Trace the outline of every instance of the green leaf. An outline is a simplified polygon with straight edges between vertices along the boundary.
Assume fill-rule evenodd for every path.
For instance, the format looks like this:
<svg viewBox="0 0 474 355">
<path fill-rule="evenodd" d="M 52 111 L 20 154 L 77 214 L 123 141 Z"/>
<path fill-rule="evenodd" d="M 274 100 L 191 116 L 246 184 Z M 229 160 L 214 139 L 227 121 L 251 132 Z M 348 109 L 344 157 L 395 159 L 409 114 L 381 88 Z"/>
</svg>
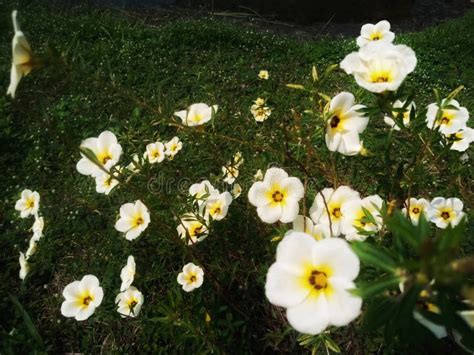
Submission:
<svg viewBox="0 0 474 355">
<path fill-rule="evenodd" d="M 466 217 L 464 217 L 458 225 L 454 227 L 449 226 L 441 232 L 438 236 L 436 240 L 436 247 L 439 252 L 444 252 L 449 250 L 456 249 L 460 244 L 464 236 L 466 221 Z"/>
<path fill-rule="evenodd" d="M 396 275 L 391 275 L 379 279 L 375 281 L 368 282 L 361 285 L 356 289 L 352 290 L 352 293 L 364 299 L 370 298 L 384 291 L 392 288 L 400 283 L 400 277 Z"/>
<path fill-rule="evenodd" d="M 455 98 L 459 93 L 461 91 L 465 88 L 464 87 L 463 85 L 460 85 L 450 93 L 449 93 L 447 97 L 447 101 L 449 101 Z"/>
<path fill-rule="evenodd" d="M 28 331 L 34 340 L 35 340 L 39 347 L 44 348 L 44 344 L 43 340 L 37 330 L 31 318 L 27 312 L 16 297 L 13 295 L 9 294 L 9 298 L 20 313 L 26 326 Z"/>
<path fill-rule="evenodd" d="M 339 347 L 335 342 L 334 340 L 329 337 L 325 337 L 325 338 L 324 342 L 326 347 L 332 351 L 336 353 L 341 353 L 341 351 Z"/>
<path fill-rule="evenodd" d="M 417 250 L 421 243 L 421 239 L 419 235 L 416 227 L 399 211 L 395 211 L 391 218 L 387 219 L 387 225 L 390 231 L 394 234 L 395 238 L 399 239 L 407 244 L 411 247 Z"/>
<path fill-rule="evenodd" d="M 313 65 L 312 70 L 312 76 L 313 82 L 315 82 L 319 80 L 318 73 L 315 65 L 314 67 Z"/>
<path fill-rule="evenodd" d="M 390 272 L 394 272 L 397 267 L 395 260 L 385 251 L 381 247 L 377 247 L 372 244 L 368 242 L 353 242 L 351 245 L 353 249 L 363 263 L 368 264 L 386 271 Z"/>
</svg>

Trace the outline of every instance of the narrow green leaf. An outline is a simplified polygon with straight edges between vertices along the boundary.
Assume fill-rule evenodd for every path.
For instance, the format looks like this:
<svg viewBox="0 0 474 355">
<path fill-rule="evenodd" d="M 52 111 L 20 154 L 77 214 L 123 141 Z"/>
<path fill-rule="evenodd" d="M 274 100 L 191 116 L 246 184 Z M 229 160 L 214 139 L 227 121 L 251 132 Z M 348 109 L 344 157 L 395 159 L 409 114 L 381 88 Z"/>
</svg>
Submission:
<svg viewBox="0 0 474 355">
<path fill-rule="evenodd" d="M 26 326 L 28 330 L 28 331 L 32 337 L 41 348 L 44 348 L 44 344 L 43 340 L 37 330 L 31 318 L 27 312 L 16 297 L 13 295 L 9 294 L 9 298 L 20 313 Z"/>
<path fill-rule="evenodd" d="M 400 276 L 392 275 L 390 276 L 384 277 L 377 280 L 360 285 L 358 288 L 351 291 L 354 294 L 364 299 L 370 298 L 384 291 L 392 288 L 400 283 Z"/>
<path fill-rule="evenodd" d="M 351 245 L 356 254 L 358 255 L 362 262 L 373 266 L 389 272 L 394 272 L 397 267 L 395 260 L 385 251 L 381 247 L 377 247 L 373 245 L 368 242 L 353 242 Z"/>
</svg>

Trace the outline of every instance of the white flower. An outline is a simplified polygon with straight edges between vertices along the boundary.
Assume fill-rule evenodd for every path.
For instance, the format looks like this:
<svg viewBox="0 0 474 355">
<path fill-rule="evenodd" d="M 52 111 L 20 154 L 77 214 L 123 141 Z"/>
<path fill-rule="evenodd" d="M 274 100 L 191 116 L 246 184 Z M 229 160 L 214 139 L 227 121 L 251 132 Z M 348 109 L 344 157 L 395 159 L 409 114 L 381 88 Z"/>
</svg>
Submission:
<svg viewBox="0 0 474 355">
<path fill-rule="evenodd" d="M 193 291 L 194 289 L 198 288 L 203 284 L 204 276 L 204 272 L 202 268 L 192 263 L 188 263 L 183 267 L 182 272 L 178 274 L 177 281 L 182 287 L 184 291 L 189 292 Z"/>
<path fill-rule="evenodd" d="M 359 193 L 347 186 L 340 186 L 335 190 L 332 188 L 326 188 L 317 194 L 310 210 L 311 219 L 317 223 L 321 223 L 328 226 L 331 226 L 333 237 L 338 237 L 341 233 L 341 227 L 344 216 L 342 211 L 345 204 L 353 200 L 359 200 L 360 198 Z"/>
<path fill-rule="evenodd" d="M 222 170 L 224 177 L 223 181 L 230 185 L 234 183 L 236 179 L 239 175 L 239 168 L 235 166 L 229 165 L 227 165 L 222 167 Z"/>
<path fill-rule="evenodd" d="M 240 184 L 237 183 L 233 185 L 232 190 L 232 195 L 234 199 L 238 198 L 241 194 L 242 192 L 242 188 Z"/>
<path fill-rule="evenodd" d="M 409 216 L 409 218 L 414 225 L 418 225 L 419 220 L 421 215 L 423 214 L 427 220 L 427 213 L 430 207 L 430 202 L 423 198 L 419 199 L 411 198 L 405 201 L 404 206 L 406 206 L 402 209 L 402 213 L 406 216 Z M 409 213 L 406 212 L 409 205 Z"/>
<path fill-rule="evenodd" d="M 34 192 L 28 189 L 24 189 L 21 194 L 21 198 L 17 201 L 15 205 L 15 209 L 20 212 L 21 218 L 25 218 L 31 215 L 37 215 L 39 207 L 40 197 L 39 193 L 35 191 Z"/>
<path fill-rule="evenodd" d="M 172 158 L 181 150 L 183 145 L 179 138 L 179 137 L 174 136 L 169 142 L 165 143 L 165 149 L 166 147 L 165 153 L 170 159 L 174 159 Z"/>
<path fill-rule="evenodd" d="M 369 118 L 356 111 L 366 106 L 360 105 L 355 105 L 355 98 L 351 93 L 343 92 L 335 96 L 331 101 L 329 107 L 329 117 L 327 121 L 325 138 L 327 146 L 330 151 L 336 151 L 345 155 L 355 155 L 359 153 L 362 147 L 358 134 L 363 132 L 368 124 Z"/>
<path fill-rule="evenodd" d="M 457 225 L 465 215 L 463 211 L 463 203 L 460 199 L 456 198 L 450 198 L 446 199 L 442 197 L 435 197 L 431 202 L 430 207 L 428 211 L 428 218 L 431 222 L 435 223 L 437 227 L 444 229 L 450 225 L 453 227 Z"/>
<path fill-rule="evenodd" d="M 206 215 L 208 215 L 214 220 L 221 220 L 227 215 L 228 209 L 232 201 L 232 197 L 230 193 L 226 191 L 220 194 L 216 193 L 210 196 L 206 201 Z"/>
<path fill-rule="evenodd" d="M 132 162 L 129 163 L 125 168 L 134 173 L 136 173 L 140 171 L 140 166 L 142 163 L 142 159 L 140 159 L 139 155 L 135 153 L 135 154 L 132 155 Z"/>
<path fill-rule="evenodd" d="M 358 46 L 361 47 L 373 41 L 380 41 L 385 42 L 392 43 L 395 37 L 394 33 L 390 31 L 390 24 L 387 20 L 383 20 L 375 24 L 366 24 L 362 26 L 360 34 L 356 41 Z"/>
<path fill-rule="evenodd" d="M 143 304 L 144 300 L 143 294 L 139 290 L 132 286 L 128 288 L 124 291 L 120 293 L 116 296 L 115 302 L 119 308 L 117 310 L 121 317 L 136 317 L 139 313 Z"/>
<path fill-rule="evenodd" d="M 38 239 L 42 237 L 43 233 L 44 225 L 44 218 L 39 216 L 36 213 L 35 215 L 35 220 L 32 227 L 32 232 L 33 230 L 34 235 L 36 235 Z"/>
<path fill-rule="evenodd" d="M 338 238 L 330 238 L 317 241 L 309 235 L 299 232 L 289 231 L 277 247 L 276 261 L 268 270 L 265 288 L 267 298 L 272 304 L 286 308 L 287 318 L 291 326 L 301 333 L 316 335 L 322 332 L 329 326 L 344 326 L 351 322 L 360 314 L 362 302 L 360 298 L 352 295 L 349 290 L 355 288 L 353 281 L 359 274 L 359 260 L 346 241 Z"/>
<path fill-rule="evenodd" d="M 439 131 L 445 135 L 453 134 L 466 127 L 466 123 L 469 118 L 469 112 L 465 107 L 461 107 L 458 101 L 453 99 L 447 102 L 447 99 L 443 99 L 441 105 L 442 109 L 440 114 L 438 105 L 435 103 L 428 105 L 426 120 L 428 128 L 435 129 L 439 127 Z M 449 105 L 457 108 L 458 109 L 448 108 L 443 108 Z"/>
<path fill-rule="evenodd" d="M 282 169 L 278 168 L 271 168 L 266 171 L 265 176 L 263 181 L 255 182 L 250 189 L 248 194 L 249 202 L 253 205 L 257 207 L 257 213 L 262 221 L 268 223 L 274 223 L 278 221 L 285 223 L 292 222 L 297 217 L 299 210 L 299 201 L 304 195 L 304 188 L 302 183 L 297 177 L 289 177 L 287 173 Z"/>
<path fill-rule="evenodd" d="M 262 181 L 264 176 L 263 177 L 263 173 L 261 169 L 258 169 L 256 173 L 254 175 L 254 181 Z"/>
<path fill-rule="evenodd" d="M 179 117 L 184 125 L 189 126 L 196 126 L 201 125 L 211 120 L 212 115 L 216 113 L 218 109 L 218 105 L 209 106 L 203 103 L 196 103 L 198 104 L 193 104 L 186 110 L 175 112 L 174 115 Z"/>
<path fill-rule="evenodd" d="M 12 19 L 15 33 L 12 42 L 12 63 L 10 81 L 9 86 L 6 93 L 14 99 L 16 91 L 18 85 L 23 76 L 25 76 L 29 74 L 33 68 L 33 55 L 32 50 L 26 38 L 21 30 L 17 21 L 17 12 L 15 9 L 12 13 Z"/>
<path fill-rule="evenodd" d="M 193 213 L 187 213 L 180 217 L 180 223 L 177 228 L 177 231 L 181 239 L 185 241 L 187 240 L 187 244 L 190 245 L 195 244 L 203 240 L 207 237 L 209 232 L 207 226 L 197 218 Z"/>
<path fill-rule="evenodd" d="M 120 217 L 117 221 L 115 225 L 115 229 L 121 232 L 125 233 L 125 238 L 130 241 L 137 238 L 147 227 L 150 222 L 150 217 L 148 209 L 139 199 L 134 203 L 127 203 L 121 206 L 120 211 Z"/>
<path fill-rule="evenodd" d="M 470 144 L 470 143 L 474 142 L 474 129 L 473 129 L 469 127 L 464 127 L 464 128 L 453 134 L 454 135 L 449 136 L 449 138 L 453 138 L 454 141 L 449 149 L 454 150 L 461 152 L 463 152 L 467 150 Z"/>
<path fill-rule="evenodd" d="M 206 196 L 206 199 L 210 196 L 220 192 L 207 180 L 203 180 L 202 182 L 191 185 L 189 189 L 189 195 L 194 197 L 194 198 L 198 203 L 199 207 L 200 206 L 205 202 L 204 196 Z"/>
<path fill-rule="evenodd" d="M 108 195 L 119 183 L 119 181 L 110 174 L 104 172 L 100 175 L 99 175 L 95 178 L 96 186 L 96 192 L 101 193 L 105 193 L 103 194 Z M 122 167 L 118 166 L 116 166 L 116 170 L 113 174 L 121 173 L 123 169 Z"/>
<path fill-rule="evenodd" d="M 258 76 L 260 79 L 264 80 L 268 80 L 269 78 L 269 72 L 266 70 L 260 70 Z"/>
<path fill-rule="evenodd" d="M 25 256 L 23 252 L 20 252 L 19 262 L 20 266 L 20 269 L 19 276 L 21 280 L 24 280 L 30 270 L 30 267 Z"/>
<path fill-rule="evenodd" d="M 396 91 L 408 74 L 415 69 L 417 61 L 414 51 L 410 47 L 403 45 L 395 45 L 385 42 L 375 41 L 377 42 L 371 42 L 359 49 L 359 51 L 351 53 L 345 57 L 339 66 L 348 74 L 353 74 L 358 85 L 374 93 L 380 93 L 386 91 Z"/>
<path fill-rule="evenodd" d="M 105 169 L 109 169 L 117 163 L 120 158 L 122 151 L 122 147 L 118 144 L 116 136 L 111 131 L 104 131 L 97 137 L 87 138 L 82 142 L 81 147 L 90 149 L 95 155 L 98 161 L 103 165 Z M 103 174 L 105 172 L 81 153 L 82 157 L 76 166 L 78 172 L 84 175 L 89 175 L 96 177 Z"/>
<path fill-rule="evenodd" d="M 321 240 L 322 239 L 331 237 L 329 226 L 324 224 L 314 224 L 311 219 L 302 215 L 298 215 L 296 219 L 293 222 L 293 230 L 297 232 L 301 232 L 310 235 L 317 240 Z"/>
<path fill-rule="evenodd" d="M 95 275 L 86 275 L 79 281 L 75 281 L 67 285 L 63 291 L 63 296 L 65 299 L 61 306 L 61 312 L 64 317 L 73 317 L 78 321 L 82 321 L 88 319 L 94 312 L 97 307 L 101 304 L 103 297 L 103 289 L 99 285 L 99 281 Z"/>
<path fill-rule="evenodd" d="M 255 121 L 260 122 L 262 122 L 266 120 L 271 115 L 272 111 L 269 107 L 265 106 L 265 100 L 261 98 L 256 98 L 255 103 L 251 106 L 250 110 L 252 114 L 254 117 Z"/>
<path fill-rule="evenodd" d="M 406 106 L 406 110 L 402 113 L 401 113 L 394 111 L 392 113 L 393 117 L 396 117 L 400 115 L 404 126 L 407 127 L 410 125 L 410 114 L 412 110 L 412 109 L 416 109 L 416 104 L 412 101 Z M 399 131 L 401 129 L 397 124 L 392 117 L 386 116 L 384 118 L 384 122 L 393 129 Z M 406 103 L 399 100 L 396 100 L 392 107 L 395 109 L 399 109 L 404 107 Z"/>
<path fill-rule="evenodd" d="M 367 237 L 367 235 L 361 234 L 358 229 L 359 228 L 367 232 L 375 232 L 379 230 L 382 224 L 382 217 L 379 210 L 382 208 L 383 200 L 377 195 L 372 195 L 362 199 L 357 199 L 350 201 L 343 206 L 341 210 L 344 217 L 341 230 L 342 233 L 348 241 L 364 241 Z M 376 223 L 375 224 L 368 220 L 363 210 L 363 208 L 370 212 Z"/>
<path fill-rule="evenodd" d="M 120 277 L 122 282 L 121 285 L 120 290 L 121 292 L 127 290 L 130 286 L 133 283 L 136 270 L 136 265 L 134 257 L 130 255 L 127 260 L 127 264 L 121 269 Z"/>
<path fill-rule="evenodd" d="M 151 143 L 146 146 L 146 151 L 144 154 L 144 158 L 148 159 L 149 163 L 158 163 L 163 161 L 165 157 L 165 147 L 163 143 L 159 142 L 154 142 L 156 143 Z"/>
</svg>

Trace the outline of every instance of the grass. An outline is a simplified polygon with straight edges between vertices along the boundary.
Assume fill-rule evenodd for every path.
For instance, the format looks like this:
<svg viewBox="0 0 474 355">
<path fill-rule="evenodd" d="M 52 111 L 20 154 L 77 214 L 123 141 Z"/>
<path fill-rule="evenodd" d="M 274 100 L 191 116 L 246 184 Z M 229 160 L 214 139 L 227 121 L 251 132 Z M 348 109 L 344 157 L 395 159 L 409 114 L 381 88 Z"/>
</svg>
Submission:
<svg viewBox="0 0 474 355">
<path fill-rule="evenodd" d="M 301 93 L 288 90 L 284 84 L 308 81 L 312 64 L 322 70 L 355 49 L 355 41 L 324 39 L 314 42 L 299 42 L 292 39 L 233 26 L 210 18 L 177 21 L 155 28 L 112 11 L 83 7 L 63 8 L 32 3 L 18 8 L 20 23 L 34 50 L 41 52 L 50 46 L 66 54 L 67 64 L 32 73 L 21 82 L 16 101 L 0 95 L 0 186 L 2 206 L 0 213 L 0 253 L 3 264 L 0 279 L 0 335 L 2 352 L 25 352 L 35 350 L 57 352 L 210 352 L 301 352 L 296 333 L 284 322 L 284 313 L 266 301 L 263 290 L 267 267 L 273 262 L 276 244 L 270 240 L 282 231 L 260 222 L 245 196 L 255 171 L 276 162 L 295 172 L 298 168 L 267 141 L 284 143 L 284 119 L 292 107 L 300 112 L 315 104 Z M 419 108 L 433 101 L 432 87 L 445 94 L 461 84 L 467 86 L 458 99 L 471 113 L 474 108 L 473 83 L 474 11 L 464 17 L 420 32 L 399 35 L 396 42 L 409 44 L 416 51 L 419 63 L 407 86 L 416 91 Z M 93 180 L 80 175 L 74 167 L 79 158 L 78 146 L 83 139 L 97 135 L 106 128 L 116 133 L 124 149 L 123 162 L 157 138 L 167 140 L 178 134 L 185 146 L 173 161 L 150 167 L 108 196 L 96 194 Z M 176 225 L 170 210 L 181 212 L 185 204 L 188 185 L 204 177 L 216 182 L 220 169 L 238 149 L 246 159 L 239 178 L 245 193 L 232 204 L 228 217 L 215 225 L 208 239 L 194 248 L 186 248 L 173 232 Z M 383 169 L 383 163 L 367 159 L 338 157 L 335 172 L 330 167 L 314 165 L 311 170 L 318 188 L 349 182 L 365 195 L 379 192 L 383 176 L 375 176 L 371 171 Z M 104 302 L 88 322 L 78 323 L 60 316 L 61 292 L 66 284 L 88 273 L 98 276 L 105 291 Z M 18 277 L 18 253 L 27 249 L 31 220 L 21 220 L 13 207 L 23 187 L 41 193 L 41 212 L 46 221 L 46 234 L 32 260 L 32 271 L 23 284 Z M 461 197 L 469 208 L 473 205 L 471 163 L 455 165 L 457 170 L 446 175 L 445 160 L 440 161 L 440 171 L 431 173 L 423 167 L 413 193 L 430 197 L 434 194 Z M 138 275 L 134 284 L 145 294 L 145 305 L 138 319 L 121 320 L 112 304 L 120 282 L 119 273 L 129 253 L 136 257 Z M 120 205 L 140 197 L 152 211 L 152 222 L 145 236 L 130 244 L 112 228 Z M 183 131 L 167 124 L 173 112 L 194 102 L 219 103 L 219 116 L 208 130 Z M 344 352 L 360 353 L 379 349 L 383 345 L 378 334 L 367 335 L 353 326 L 340 329 L 333 336 Z M 0 15 L 0 82 L 5 91 L 9 81 L 11 28 L 9 18 L 13 5 L 7 2 Z M 205 266 L 207 276 L 202 289 L 184 295 L 175 279 L 182 266 L 190 260 Z M 266 97 L 275 111 L 265 125 L 256 125 L 249 112 L 250 104 L 259 96 Z M 369 96 L 356 86 L 351 78 L 337 71 L 325 90 L 330 94 L 343 90 L 353 91 L 360 100 Z M 270 71 L 270 80 L 263 82 L 256 80 L 259 69 Z M 291 146 L 298 158 L 305 157 L 296 144 Z M 328 157 L 323 142 L 319 141 L 320 155 Z M 368 149 L 377 137 L 367 136 Z M 394 174 L 396 167 L 387 167 L 387 175 Z M 453 154 L 445 159 L 455 161 L 457 156 Z M 400 152 L 407 152 L 400 141 Z M 473 249 L 468 242 L 466 252 Z"/>
</svg>

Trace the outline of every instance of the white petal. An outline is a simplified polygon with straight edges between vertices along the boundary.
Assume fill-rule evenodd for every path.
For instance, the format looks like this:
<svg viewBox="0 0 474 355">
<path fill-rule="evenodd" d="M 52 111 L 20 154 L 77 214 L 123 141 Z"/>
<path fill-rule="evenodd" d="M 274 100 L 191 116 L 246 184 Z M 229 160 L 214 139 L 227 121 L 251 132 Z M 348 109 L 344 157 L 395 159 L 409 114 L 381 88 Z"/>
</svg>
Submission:
<svg viewBox="0 0 474 355">
<path fill-rule="evenodd" d="M 312 249 L 316 247 L 316 242 L 312 236 L 301 232 L 289 231 L 278 245 L 276 255 L 276 260 L 279 265 L 287 270 L 287 271 L 292 272 L 298 275 L 302 275 L 305 269 L 305 265 L 312 263 L 313 258 Z"/>
<path fill-rule="evenodd" d="M 274 223 L 278 221 L 281 217 L 282 215 L 282 208 L 280 204 L 269 204 L 269 205 L 258 207 L 257 210 L 258 215 L 263 222 L 268 223 Z"/>
<path fill-rule="evenodd" d="M 314 335 L 319 334 L 327 328 L 329 324 L 329 318 L 327 306 L 327 302 L 323 293 L 322 293 L 317 297 L 309 297 L 303 302 L 293 307 L 287 308 L 287 317 L 289 322 L 293 328 L 302 333 Z"/>
<path fill-rule="evenodd" d="M 308 296 L 310 289 L 302 286 L 301 277 L 288 271 L 284 268 L 280 267 L 277 261 L 268 270 L 265 288 L 266 296 L 271 303 L 275 305 L 287 308 L 291 306 L 294 306 L 300 303 Z"/>
</svg>

